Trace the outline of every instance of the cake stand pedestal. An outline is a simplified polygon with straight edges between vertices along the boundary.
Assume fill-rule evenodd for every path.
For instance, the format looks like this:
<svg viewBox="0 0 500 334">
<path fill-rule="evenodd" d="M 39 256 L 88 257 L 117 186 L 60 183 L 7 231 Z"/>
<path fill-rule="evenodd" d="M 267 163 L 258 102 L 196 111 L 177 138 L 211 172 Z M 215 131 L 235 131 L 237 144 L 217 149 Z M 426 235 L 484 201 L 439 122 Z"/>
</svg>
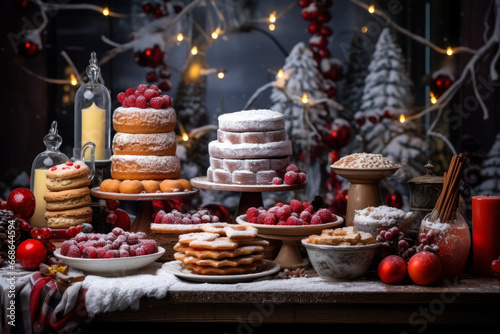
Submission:
<svg viewBox="0 0 500 334">
<path fill-rule="evenodd" d="M 348 180 L 350 183 L 348 194 L 346 217 L 346 226 L 352 226 L 355 213 L 355 210 L 361 210 L 370 206 L 379 206 L 383 204 L 381 192 L 379 184 L 381 180 L 394 174 L 400 167 L 386 168 L 368 168 L 364 169 L 356 168 L 344 168 L 331 166 L 332 171 L 338 175 Z"/>
<path fill-rule="evenodd" d="M 237 209 L 234 215 L 234 220 L 239 216 L 245 214 L 248 208 L 253 207 L 257 207 L 263 206 L 262 192 L 275 192 L 290 191 L 304 189 L 308 183 L 288 185 L 284 184 L 278 185 L 247 185 L 225 184 L 214 183 L 209 181 L 206 176 L 201 177 L 197 177 L 190 180 L 192 186 L 200 189 L 217 190 L 240 192 L 240 197 Z"/>
<path fill-rule="evenodd" d="M 337 216 L 337 221 L 329 223 L 314 225 L 286 226 L 287 225 L 266 225 L 247 222 L 246 215 L 241 215 L 236 218 L 236 222 L 239 224 L 255 227 L 258 231 L 258 236 L 267 239 L 281 240 L 282 244 L 277 256 L 273 261 L 278 264 L 283 268 L 292 269 L 303 267 L 309 264 L 308 259 L 303 259 L 299 250 L 297 241 L 298 241 L 312 234 L 320 234 L 323 229 L 332 228 L 336 227 L 342 224 L 344 220 L 341 217 Z"/>
<path fill-rule="evenodd" d="M 198 189 L 190 191 L 163 193 L 151 193 L 129 194 L 107 192 L 103 192 L 97 187 L 91 189 L 91 195 L 101 199 L 110 199 L 122 201 L 137 201 L 139 205 L 137 211 L 135 219 L 131 225 L 130 232 L 144 232 L 149 235 L 151 233 L 150 226 L 152 219 L 153 212 L 152 201 L 155 200 L 184 199 L 191 199 L 199 193 Z"/>
</svg>

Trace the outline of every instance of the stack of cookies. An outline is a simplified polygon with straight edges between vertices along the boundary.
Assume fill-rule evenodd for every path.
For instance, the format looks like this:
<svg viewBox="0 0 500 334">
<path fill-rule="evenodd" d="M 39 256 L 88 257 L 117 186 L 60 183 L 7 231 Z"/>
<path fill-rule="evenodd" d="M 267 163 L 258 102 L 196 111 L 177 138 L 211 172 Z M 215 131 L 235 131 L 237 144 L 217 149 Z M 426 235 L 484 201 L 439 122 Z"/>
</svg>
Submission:
<svg viewBox="0 0 500 334">
<path fill-rule="evenodd" d="M 85 223 L 91 223 L 93 212 L 90 206 L 91 199 L 89 186 L 90 182 L 89 176 L 90 170 L 88 166 L 81 161 L 68 162 L 54 166 L 47 171 L 46 176 L 46 186 L 49 191 L 43 196 L 46 203 L 46 209 L 45 216 L 48 228 L 59 229 L 65 229 Z"/>
<path fill-rule="evenodd" d="M 182 267 L 194 273 L 204 275 L 224 275 L 241 274 L 258 271 L 264 264 L 264 247 L 268 246 L 268 241 L 261 239 L 255 239 L 258 231 L 254 227 L 224 223 L 212 223 L 200 225 L 201 232 L 188 233 L 179 235 L 178 243 L 174 247 L 175 253 L 174 258 L 180 262 Z"/>
</svg>

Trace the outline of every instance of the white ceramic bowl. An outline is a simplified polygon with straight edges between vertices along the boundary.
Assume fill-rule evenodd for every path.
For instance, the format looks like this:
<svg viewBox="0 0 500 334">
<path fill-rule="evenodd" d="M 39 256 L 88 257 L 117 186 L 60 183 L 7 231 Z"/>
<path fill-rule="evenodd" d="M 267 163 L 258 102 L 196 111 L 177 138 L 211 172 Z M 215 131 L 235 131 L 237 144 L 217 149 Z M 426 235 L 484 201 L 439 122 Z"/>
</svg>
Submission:
<svg viewBox="0 0 500 334">
<path fill-rule="evenodd" d="M 134 273 L 139 269 L 144 267 L 152 263 L 159 258 L 165 253 L 165 249 L 162 247 L 158 247 L 158 251 L 157 253 L 131 257 L 104 259 L 77 258 L 64 256 L 60 254 L 60 249 L 57 249 L 54 253 L 54 255 L 72 268 L 80 270 L 87 274 L 91 274 L 103 276 L 122 276 Z"/>
<path fill-rule="evenodd" d="M 328 279 L 351 280 L 361 277 L 367 272 L 374 259 L 377 249 L 381 245 L 378 243 L 363 245 L 340 246 L 326 245 L 319 245 L 306 243 L 303 238 L 301 241 L 305 248 L 312 266 L 316 270 L 320 277 Z"/>
</svg>

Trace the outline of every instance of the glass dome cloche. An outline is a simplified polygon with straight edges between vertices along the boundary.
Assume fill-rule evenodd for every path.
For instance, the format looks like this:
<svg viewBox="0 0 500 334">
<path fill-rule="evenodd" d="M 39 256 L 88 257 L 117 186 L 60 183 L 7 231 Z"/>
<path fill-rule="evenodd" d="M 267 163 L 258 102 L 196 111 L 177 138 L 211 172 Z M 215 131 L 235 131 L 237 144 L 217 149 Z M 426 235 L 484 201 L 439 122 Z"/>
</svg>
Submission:
<svg viewBox="0 0 500 334">
<path fill-rule="evenodd" d="M 48 134 L 44 136 L 43 141 L 47 149 L 36 156 L 32 164 L 30 180 L 30 188 L 35 196 L 36 205 L 35 212 L 30 222 L 32 226 L 46 226 L 45 216 L 45 202 L 43 195 L 48 191 L 45 183 L 47 170 L 53 166 L 64 163 L 70 159 L 58 149 L 62 143 L 62 137 L 58 134 L 57 127 L 57 122 L 53 121 Z"/>
<path fill-rule="evenodd" d="M 100 74 L 100 68 L 97 64 L 96 52 L 92 52 L 86 72 L 88 77 L 88 82 L 80 87 L 75 95 L 74 106 L 74 145 L 73 156 L 79 160 L 81 156 L 82 148 L 87 142 L 91 142 L 95 144 L 95 161 L 106 161 L 110 160 L 111 154 L 111 98 L 108 89 L 99 82 Z M 85 159 L 91 158 L 86 155 Z"/>
</svg>

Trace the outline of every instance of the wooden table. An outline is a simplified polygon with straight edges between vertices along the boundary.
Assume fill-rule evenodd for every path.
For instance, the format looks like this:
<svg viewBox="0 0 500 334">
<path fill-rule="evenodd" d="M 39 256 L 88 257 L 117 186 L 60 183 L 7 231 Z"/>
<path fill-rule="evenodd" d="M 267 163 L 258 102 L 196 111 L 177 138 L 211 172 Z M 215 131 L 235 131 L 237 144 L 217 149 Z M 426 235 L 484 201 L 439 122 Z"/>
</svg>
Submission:
<svg viewBox="0 0 500 334">
<path fill-rule="evenodd" d="M 250 285 L 235 289 L 234 285 L 217 284 L 217 288 L 200 283 L 186 284 L 187 288 L 174 288 L 169 291 L 166 298 L 160 300 L 149 298 L 142 299 L 139 311 L 126 310 L 98 315 L 95 320 L 98 323 L 135 322 L 232 323 L 234 331 L 244 332 L 242 325 L 248 330 L 263 324 L 385 324 L 402 325 L 416 333 L 431 325 L 454 325 L 469 326 L 500 325 L 500 280 L 493 278 L 475 278 L 467 275 L 459 282 L 454 282 L 437 287 L 423 287 L 411 283 L 399 285 L 383 284 L 373 272 L 361 279 L 350 282 L 323 281 L 316 276 L 314 271 L 308 271 L 308 277 L 300 279 L 302 283 L 297 289 L 252 289 Z M 279 283 L 284 287 L 288 284 L 297 284 L 287 279 L 281 278 Z M 314 287 L 308 287 L 308 280 L 315 280 Z M 318 288 L 320 279 L 324 288 Z"/>
</svg>

